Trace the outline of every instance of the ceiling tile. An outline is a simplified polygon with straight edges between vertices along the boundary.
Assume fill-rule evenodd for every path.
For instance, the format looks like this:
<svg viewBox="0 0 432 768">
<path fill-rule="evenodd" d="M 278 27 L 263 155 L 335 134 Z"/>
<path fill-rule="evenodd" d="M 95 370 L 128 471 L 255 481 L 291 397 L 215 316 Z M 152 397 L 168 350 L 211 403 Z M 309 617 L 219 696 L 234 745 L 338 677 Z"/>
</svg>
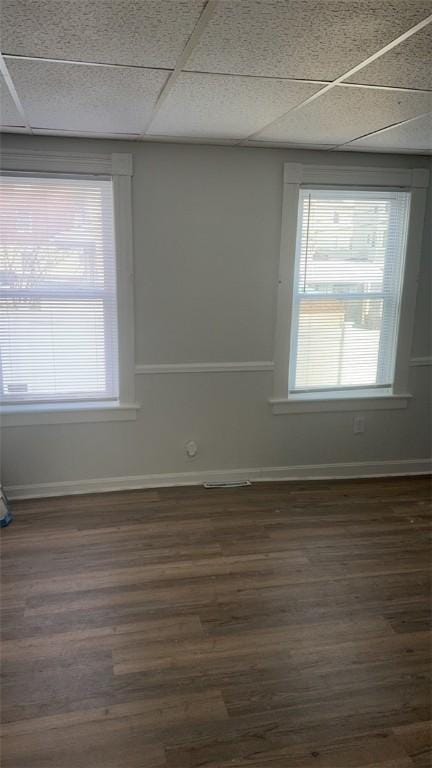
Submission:
<svg viewBox="0 0 432 768">
<path fill-rule="evenodd" d="M 354 75 L 348 82 L 432 90 L 432 24 L 426 27 Z"/>
<path fill-rule="evenodd" d="M 3 126 L 23 126 L 24 123 L 23 119 L 17 109 L 4 79 L 1 75 L 0 78 L 0 124 Z"/>
<path fill-rule="evenodd" d="M 307 142 L 338 145 L 389 125 L 429 111 L 432 106 L 432 94 L 397 92 L 342 86 L 337 86 L 304 107 L 281 118 L 255 136 L 257 140 Z"/>
<path fill-rule="evenodd" d="M 344 148 L 348 149 L 357 149 L 398 152 L 412 152 L 427 153 L 432 152 L 432 113 L 406 123 L 350 143 Z"/>
<path fill-rule="evenodd" d="M 135 2 L 128 0 L 8 0 L 2 0 L 2 51 L 6 53 L 49 58 L 68 59 L 93 62 L 173 68 L 195 26 L 203 7 L 203 0 L 142 0 Z"/>
<path fill-rule="evenodd" d="M 34 127 L 113 133 L 140 132 L 144 129 L 161 88 L 168 73 L 149 69 L 97 67 L 74 64 L 65 64 L 6 59 L 8 68 L 30 123 Z"/>
<path fill-rule="evenodd" d="M 171 135 L 195 137 L 230 138 L 243 138 L 305 99 L 318 90 L 320 86 L 302 83 L 295 83 L 285 80 L 182 73 L 151 125 L 149 133 L 160 135 Z"/>
<path fill-rule="evenodd" d="M 423 19 L 432 11 L 429 0 L 225 0 L 219 4 L 187 66 L 187 70 L 314 79 L 334 79 L 378 50 Z"/>
</svg>

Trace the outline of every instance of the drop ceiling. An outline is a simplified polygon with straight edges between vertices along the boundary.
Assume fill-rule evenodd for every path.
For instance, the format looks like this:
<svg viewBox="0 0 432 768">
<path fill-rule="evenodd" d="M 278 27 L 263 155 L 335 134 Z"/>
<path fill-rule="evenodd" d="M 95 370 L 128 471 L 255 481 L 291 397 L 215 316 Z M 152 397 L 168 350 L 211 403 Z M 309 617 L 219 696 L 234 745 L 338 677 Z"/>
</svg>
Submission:
<svg viewBox="0 0 432 768">
<path fill-rule="evenodd" d="M 432 0 L 207 0 L 2 0 L 0 13 L 1 35 L 0 84 L 1 130 L 13 132 L 231 144 L 247 146 L 297 146 L 333 150 L 432 153 Z"/>
</svg>

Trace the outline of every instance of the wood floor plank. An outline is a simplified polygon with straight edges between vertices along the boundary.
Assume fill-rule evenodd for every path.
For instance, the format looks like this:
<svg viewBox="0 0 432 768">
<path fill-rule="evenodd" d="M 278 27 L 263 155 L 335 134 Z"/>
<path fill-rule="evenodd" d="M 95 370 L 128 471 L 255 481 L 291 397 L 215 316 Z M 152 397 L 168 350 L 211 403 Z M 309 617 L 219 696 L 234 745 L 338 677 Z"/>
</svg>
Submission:
<svg viewBox="0 0 432 768">
<path fill-rule="evenodd" d="M 218 756 L 214 758 L 204 745 L 199 747 L 191 754 L 183 749 L 167 748 L 167 768 L 183 768 L 204 765 L 208 768 L 245 768 L 249 765 L 253 768 L 413 768 L 413 763 L 401 745 L 390 733 L 378 733 L 362 734 L 328 743 L 324 734 L 316 733 L 311 735 L 309 743 L 278 745 L 264 751 L 254 745 L 253 735 L 249 737 L 250 750 L 239 754 L 238 757 L 225 759 Z"/>
<path fill-rule="evenodd" d="M 145 620 L 120 624 L 116 626 L 110 626 L 67 632 L 52 633 L 30 638 L 7 640 L 2 642 L 2 657 L 4 662 L 17 661 L 28 663 L 38 659 L 48 658 L 52 659 L 60 655 L 65 656 L 69 653 L 77 654 L 86 651 L 106 649 L 113 651 L 122 647 L 140 647 L 145 655 L 149 653 L 148 649 L 154 645 L 159 648 L 160 643 L 170 641 L 176 644 L 181 641 L 186 642 L 203 636 L 202 626 L 198 616 L 181 616 L 177 618 L 165 618 L 157 620 Z"/>
<path fill-rule="evenodd" d="M 424 721 L 426 722 L 411 723 L 407 725 L 400 726 L 393 729 L 394 734 L 401 743 L 409 756 L 415 768 L 429 768 L 432 764 L 432 721 Z"/>
<path fill-rule="evenodd" d="M 166 728 L 175 723 L 191 723 L 209 720 L 227 719 L 228 715 L 220 691 L 212 690 L 203 692 L 171 695 L 163 697 L 151 696 L 143 700 L 134 700 L 119 704 L 113 704 L 108 707 L 84 709 L 57 715 L 30 718 L 2 725 L 2 736 L 6 737 L 56 729 L 62 730 L 87 723 L 105 723 L 111 720 L 115 721 L 111 726 L 115 728 L 121 719 L 126 721 L 123 726 L 139 725 L 150 733 Z"/>
</svg>

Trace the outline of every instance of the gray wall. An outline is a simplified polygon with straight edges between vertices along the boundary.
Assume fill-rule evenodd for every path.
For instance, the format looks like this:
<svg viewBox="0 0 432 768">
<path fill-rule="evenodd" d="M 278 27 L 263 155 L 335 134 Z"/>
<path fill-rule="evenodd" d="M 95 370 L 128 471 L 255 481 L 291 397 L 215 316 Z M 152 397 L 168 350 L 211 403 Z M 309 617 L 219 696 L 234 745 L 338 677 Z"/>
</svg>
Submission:
<svg viewBox="0 0 432 768">
<path fill-rule="evenodd" d="M 136 364 L 273 360 L 276 282 L 279 254 L 283 164 L 287 160 L 338 165 L 402 165 L 408 167 L 431 167 L 428 157 L 359 154 L 101 141 L 5 135 L 3 141 L 4 148 L 86 152 L 131 152 L 134 156 L 133 201 L 135 270 Z M 407 410 L 367 412 L 365 435 L 352 435 L 352 413 L 272 416 L 268 402 L 272 389 L 272 372 L 247 372 L 144 375 L 136 377 L 137 400 L 143 403 L 136 422 L 35 426 L 3 429 L 3 480 L 6 486 L 146 474 L 329 463 L 420 458 L 430 456 L 429 366 L 411 368 L 411 390 L 414 396 Z M 426 229 L 412 356 L 430 356 L 430 296 L 431 270 L 429 214 Z M 191 438 L 199 442 L 199 455 L 192 461 L 185 456 L 184 443 Z"/>
</svg>

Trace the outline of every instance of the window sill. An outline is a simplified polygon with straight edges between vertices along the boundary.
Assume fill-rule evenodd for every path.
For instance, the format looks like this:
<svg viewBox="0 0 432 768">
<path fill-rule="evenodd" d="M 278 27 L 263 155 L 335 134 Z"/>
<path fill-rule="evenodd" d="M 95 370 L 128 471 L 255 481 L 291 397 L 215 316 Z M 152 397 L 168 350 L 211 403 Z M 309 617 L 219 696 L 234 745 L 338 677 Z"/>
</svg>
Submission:
<svg viewBox="0 0 432 768">
<path fill-rule="evenodd" d="M 334 393 L 324 394 L 307 393 L 299 395 L 293 395 L 285 399 L 270 399 L 273 414 L 288 414 L 330 412 L 352 412 L 362 410 L 377 410 L 402 409 L 406 408 L 411 397 L 410 393 L 396 394 L 386 391 L 381 394 L 370 390 L 356 391 L 358 392 L 338 393 L 336 397 Z"/>
<path fill-rule="evenodd" d="M 50 404 L 10 406 L 1 406 L 0 411 L 1 426 L 6 427 L 75 423 L 129 421 L 135 420 L 139 404 L 135 403 L 127 404 L 111 402 L 92 402 L 82 403 L 76 404 Z"/>
</svg>

